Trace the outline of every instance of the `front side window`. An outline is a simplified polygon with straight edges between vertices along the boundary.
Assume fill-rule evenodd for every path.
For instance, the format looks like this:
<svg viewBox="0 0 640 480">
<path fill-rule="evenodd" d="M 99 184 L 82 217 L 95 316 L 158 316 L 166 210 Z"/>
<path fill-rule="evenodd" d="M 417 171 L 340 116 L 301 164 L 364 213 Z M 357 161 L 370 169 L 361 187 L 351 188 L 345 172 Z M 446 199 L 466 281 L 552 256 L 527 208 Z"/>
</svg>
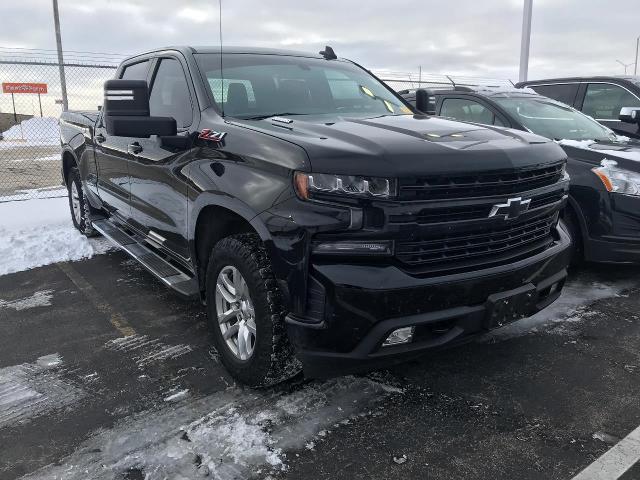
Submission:
<svg viewBox="0 0 640 480">
<path fill-rule="evenodd" d="M 147 80 L 147 73 L 149 64 L 148 60 L 140 62 L 136 63 L 126 66 L 121 76 L 121 79 L 130 80 Z"/>
<path fill-rule="evenodd" d="M 616 138 L 613 132 L 587 116 L 568 106 L 542 97 L 537 98 L 517 97 L 494 98 L 494 100 L 520 123 L 534 133 L 555 140 L 567 139 L 572 140 L 612 140 Z"/>
<path fill-rule="evenodd" d="M 177 123 L 178 128 L 184 128 L 191 125 L 193 118 L 193 112 L 189 90 L 185 75 L 181 65 L 178 60 L 171 58 L 161 58 L 150 93 L 150 112 L 152 116 L 162 116 L 175 118 Z"/>
<path fill-rule="evenodd" d="M 448 98 L 443 101 L 440 115 L 462 121 L 485 124 L 493 124 L 503 126 L 503 123 L 498 119 L 492 111 L 479 103 L 468 99 Z"/>
<path fill-rule="evenodd" d="M 598 120 L 618 120 L 621 108 L 626 107 L 636 107 L 640 108 L 640 99 L 625 89 L 619 86 L 610 84 L 594 84 L 588 84 L 582 110 L 582 112 Z"/>
<path fill-rule="evenodd" d="M 248 119 L 257 119 L 277 115 L 316 115 L 361 117 L 387 115 L 410 114 L 413 112 L 396 96 L 375 78 L 362 69 L 348 62 L 339 60 L 328 61 L 321 59 L 280 55 L 240 54 L 224 54 L 222 71 L 219 54 L 196 54 L 197 63 L 216 103 L 226 116 Z"/>
</svg>

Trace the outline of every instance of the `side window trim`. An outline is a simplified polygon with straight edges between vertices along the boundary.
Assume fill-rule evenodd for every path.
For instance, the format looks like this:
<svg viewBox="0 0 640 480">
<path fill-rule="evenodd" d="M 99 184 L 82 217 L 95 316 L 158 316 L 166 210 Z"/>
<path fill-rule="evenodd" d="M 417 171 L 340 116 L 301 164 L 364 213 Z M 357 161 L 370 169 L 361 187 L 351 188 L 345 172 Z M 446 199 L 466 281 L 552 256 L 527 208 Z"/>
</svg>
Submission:
<svg viewBox="0 0 640 480">
<path fill-rule="evenodd" d="M 134 65 L 142 63 L 148 63 L 147 70 L 146 78 L 148 83 L 151 70 L 152 70 L 154 58 L 152 57 L 145 57 L 141 59 L 137 58 L 136 57 L 135 61 L 131 61 L 130 63 L 124 64 L 120 67 L 121 69 L 118 74 L 116 78 L 121 79 L 124 75 L 126 69 Z"/>
<path fill-rule="evenodd" d="M 196 122 L 194 99 L 195 88 L 191 80 L 191 76 L 186 73 L 184 64 L 177 56 L 169 54 L 161 54 L 151 59 L 151 67 L 148 72 L 147 81 L 149 85 L 149 96 L 151 94 L 162 59 L 171 59 L 177 61 L 182 70 L 189 94 L 192 115 L 190 124 L 183 127 L 178 127 L 178 132 L 184 132 L 189 130 Z"/>
<path fill-rule="evenodd" d="M 543 83 L 534 83 L 525 85 L 526 88 L 543 87 L 547 86 L 550 87 L 561 85 L 575 85 L 577 86 L 575 94 L 572 103 L 568 105 L 578 110 L 578 105 L 581 106 L 582 102 L 580 99 L 581 91 L 581 87 L 586 82 L 576 81 L 569 82 L 565 82 Z"/>
</svg>

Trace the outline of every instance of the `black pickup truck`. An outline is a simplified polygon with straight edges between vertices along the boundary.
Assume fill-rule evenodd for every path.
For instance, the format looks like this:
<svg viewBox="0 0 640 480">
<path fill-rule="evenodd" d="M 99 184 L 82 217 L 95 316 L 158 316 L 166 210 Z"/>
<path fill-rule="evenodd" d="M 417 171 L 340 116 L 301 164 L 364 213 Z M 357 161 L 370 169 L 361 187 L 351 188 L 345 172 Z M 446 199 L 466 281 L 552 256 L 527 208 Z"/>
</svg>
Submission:
<svg viewBox="0 0 640 480">
<path fill-rule="evenodd" d="M 554 143 L 532 134 L 465 124 L 420 114 L 370 73 L 353 62 L 337 58 L 329 47 L 317 55 L 261 49 L 180 47 L 150 52 L 125 60 L 105 87 L 105 102 L 100 112 L 66 112 L 61 116 L 62 164 L 74 225 L 86 235 L 100 233 L 115 243 L 171 288 L 186 296 L 199 298 L 206 304 L 213 340 L 227 369 L 239 380 L 253 386 L 272 384 L 300 371 L 316 378 L 369 368 L 409 358 L 427 350 L 466 341 L 474 335 L 538 311 L 557 299 L 565 281 L 570 239 L 557 220 L 567 198 L 566 154 Z"/>
</svg>

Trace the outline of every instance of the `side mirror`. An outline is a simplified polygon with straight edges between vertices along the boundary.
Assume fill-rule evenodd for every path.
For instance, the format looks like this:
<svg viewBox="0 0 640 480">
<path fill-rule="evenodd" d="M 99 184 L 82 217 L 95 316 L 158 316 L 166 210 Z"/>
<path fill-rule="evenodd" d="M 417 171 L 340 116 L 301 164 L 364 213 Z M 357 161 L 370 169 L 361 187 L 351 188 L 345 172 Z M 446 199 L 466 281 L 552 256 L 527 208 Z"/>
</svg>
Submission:
<svg viewBox="0 0 640 480">
<path fill-rule="evenodd" d="M 148 84 L 142 80 L 107 80 L 104 85 L 104 98 L 103 111 L 105 127 L 109 135 L 115 136 L 147 138 L 152 135 L 165 136 L 177 135 L 177 124 L 175 119 L 171 117 L 150 117 Z"/>
<path fill-rule="evenodd" d="M 626 123 L 636 123 L 640 124 L 640 107 L 622 107 L 619 116 L 619 120 Z"/>
<path fill-rule="evenodd" d="M 435 98 L 427 90 L 423 89 L 417 89 L 415 93 L 415 106 L 418 111 L 428 114 L 435 114 Z"/>
</svg>

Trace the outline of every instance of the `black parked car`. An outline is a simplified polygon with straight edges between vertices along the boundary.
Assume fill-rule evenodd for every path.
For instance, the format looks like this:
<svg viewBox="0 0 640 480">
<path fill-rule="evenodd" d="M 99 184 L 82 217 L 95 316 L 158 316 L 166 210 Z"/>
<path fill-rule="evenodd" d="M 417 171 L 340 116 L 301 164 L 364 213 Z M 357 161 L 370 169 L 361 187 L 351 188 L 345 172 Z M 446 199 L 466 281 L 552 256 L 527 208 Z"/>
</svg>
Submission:
<svg viewBox="0 0 640 480">
<path fill-rule="evenodd" d="M 640 77 L 635 76 L 596 76 L 594 77 L 575 77 L 529 81 L 516 84 L 518 88 L 527 87 L 531 88 L 541 95 L 558 100 L 573 107 L 615 131 L 617 134 L 640 139 L 640 125 L 629 117 L 629 110 L 640 109 Z"/>
<path fill-rule="evenodd" d="M 206 301 L 214 342 L 226 367 L 237 379 L 252 385 L 271 384 L 298 372 L 300 360 L 308 376 L 324 376 L 384 364 L 457 342 L 545 308 L 558 297 L 565 281 L 570 237 L 557 223 L 568 193 L 565 152 L 554 143 L 526 132 L 507 132 L 417 114 L 402 98 L 357 64 L 336 57 L 329 47 L 320 54 L 240 48 L 219 49 L 185 47 L 154 51 L 125 60 L 105 87 L 105 104 L 100 112 L 64 112 L 61 118 L 64 174 L 74 225 L 87 236 L 100 231 L 175 291 Z"/>
<path fill-rule="evenodd" d="M 430 96 L 430 113 L 458 120 L 528 131 L 556 140 L 564 149 L 568 156 L 568 169 L 571 179 L 569 205 L 564 216 L 574 238 L 575 260 L 584 259 L 591 261 L 621 263 L 640 262 L 640 141 L 618 137 L 611 130 L 563 103 L 542 96 L 529 89 L 499 89 L 459 87 L 449 90 L 432 90 Z M 400 92 L 409 102 L 414 102 L 416 93 L 408 90 Z"/>
</svg>

